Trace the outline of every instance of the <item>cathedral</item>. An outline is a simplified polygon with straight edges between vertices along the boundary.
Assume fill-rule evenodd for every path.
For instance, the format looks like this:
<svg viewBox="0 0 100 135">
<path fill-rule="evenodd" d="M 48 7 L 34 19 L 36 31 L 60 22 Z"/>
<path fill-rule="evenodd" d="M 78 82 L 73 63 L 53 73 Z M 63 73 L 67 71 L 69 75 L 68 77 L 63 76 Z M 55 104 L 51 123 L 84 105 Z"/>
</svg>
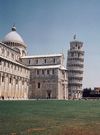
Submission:
<svg viewBox="0 0 100 135">
<path fill-rule="evenodd" d="M 75 98 L 78 99 L 82 98 L 82 88 L 83 70 L 84 52 L 82 48 L 83 47 L 83 43 L 75 40 L 70 43 L 70 50 L 68 50 L 67 66 L 65 68 L 64 63 L 64 55 L 60 53 L 60 54 L 37 55 L 33 55 L 31 56 L 27 55 L 27 46 L 21 36 L 17 33 L 16 28 L 17 27 L 13 26 L 10 32 L 1 40 L 0 45 L 0 99 L 13 100 L 37 99 L 71 99 Z"/>
</svg>

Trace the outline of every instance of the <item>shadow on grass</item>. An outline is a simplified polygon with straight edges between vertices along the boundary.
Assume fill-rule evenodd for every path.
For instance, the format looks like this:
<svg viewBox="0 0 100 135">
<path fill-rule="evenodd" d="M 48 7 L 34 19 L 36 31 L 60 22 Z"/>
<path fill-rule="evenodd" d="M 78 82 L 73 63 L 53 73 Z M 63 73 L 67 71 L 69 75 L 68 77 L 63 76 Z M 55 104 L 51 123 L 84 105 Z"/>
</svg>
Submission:
<svg viewBox="0 0 100 135">
<path fill-rule="evenodd" d="M 67 126 L 61 125 L 63 126 L 58 126 L 47 128 L 49 129 L 43 128 L 32 128 L 28 129 L 25 131 L 18 133 L 12 133 L 8 135 L 100 135 L 100 129 L 97 128 L 97 129 L 92 128 L 90 125 L 88 127 L 76 125 L 74 127 L 73 125 L 68 127 L 69 126 Z"/>
</svg>

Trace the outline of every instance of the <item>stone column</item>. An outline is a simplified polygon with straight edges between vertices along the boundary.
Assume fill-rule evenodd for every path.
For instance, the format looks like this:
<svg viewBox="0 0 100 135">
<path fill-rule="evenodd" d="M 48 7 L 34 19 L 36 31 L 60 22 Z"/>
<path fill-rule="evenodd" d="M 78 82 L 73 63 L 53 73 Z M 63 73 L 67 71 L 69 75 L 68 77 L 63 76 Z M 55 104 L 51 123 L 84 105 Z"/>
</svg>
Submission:
<svg viewBox="0 0 100 135">
<path fill-rule="evenodd" d="M 14 82 L 15 78 L 14 80 L 14 76 L 13 75 L 11 79 L 12 91 L 12 98 L 14 98 L 14 92 L 15 94 L 14 85 L 15 85 Z"/>
<path fill-rule="evenodd" d="M 22 84 L 22 90 L 21 97 L 24 98 L 24 94 L 25 84 L 25 79 L 23 77 Z"/>
<path fill-rule="evenodd" d="M 21 89 L 22 85 L 21 81 L 21 77 L 20 77 L 18 85 L 19 85 L 18 97 L 20 100 L 21 96 Z"/>
<path fill-rule="evenodd" d="M 20 77 L 18 77 L 18 86 L 17 95 L 18 100 L 20 96 Z"/>
<path fill-rule="evenodd" d="M 4 96 L 4 89 L 5 91 L 4 83 L 5 79 L 4 81 L 5 77 L 4 79 L 4 73 L 1 73 L 1 96 L 5 97 Z"/>
<path fill-rule="evenodd" d="M 7 98 L 10 98 L 10 86 L 9 81 L 10 75 L 8 73 L 8 83 L 7 94 Z"/>
<path fill-rule="evenodd" d="M 20 88 L 19 97 L 22 98 L 22 83 L 23 79 L 21 77 L 20 80 Z"/>
<path fill-rule="evenodd" d="M 28 80 L 25 80 L 24 91 L 24 99 L 27 99 L 28 97 Z"/>
<path fill-rule="evenodd" d="M 15 81 L 16 81 L 15 86 L 15 94 L 16 100 L 18 98 L 19 86 L 18 87 L 19 77 L 16 76 Z"/>
<path fill-rule="evenodd" d="M 9 85 L 9 97 L 11 100 L 12 96 L 12 84 L 10 82 L 11 75 L 9 75 L 9 83 L 8 81 Z"/>
<path fill-rule="evenodd" d="M 4 96 L 7 100 L 8 97 L 8 91 L 9 85 L 8 74 L 5 74 L 5 79 L 4 83 L 5 87 Z"/>
<path fill-rule="evenodd" d="M 14 96 L 14 100 L 16 97 L 15 98 L 16 91 L 16 79 L 14 75 L 13 80 L 13 84 Z"/>
<path fill-rule="evenodd" d="M 14 96 L 16 100 L 17 96 L 17 77 L 15 75 L 14 79 L 15 77 L 15 81 L 14 92 Z"/>
<path fill-rule="evenodd" d="M 21 94 L 21 98 L 25 97 L 24 96 L 24 87 L 25 81 L 23 77 L 22 79 L 22 83 Z"/>
</svg>

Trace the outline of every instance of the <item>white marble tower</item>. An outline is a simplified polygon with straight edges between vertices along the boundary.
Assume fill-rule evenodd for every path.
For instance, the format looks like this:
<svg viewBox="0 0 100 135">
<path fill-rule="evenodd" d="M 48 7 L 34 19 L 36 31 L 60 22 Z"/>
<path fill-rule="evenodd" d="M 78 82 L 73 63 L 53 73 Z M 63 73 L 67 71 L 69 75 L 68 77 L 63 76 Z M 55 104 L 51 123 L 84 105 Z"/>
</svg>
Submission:
<svg viewBox="0 0 100 135">
<path fill-rule="evenodd" d="M 82 85 L 83 75 L 84 59 L 83 43 L 84 42 L 78 41 L 76 39 L 76 35 L 74 35 L 74 37 L 73 41 L 70 42 L 70 49 L 68 51 L 67 63 L 68 75 L 68 88 L 69 98 L 74 99 L 78 99 L 82 98 Z"/>
</svg>

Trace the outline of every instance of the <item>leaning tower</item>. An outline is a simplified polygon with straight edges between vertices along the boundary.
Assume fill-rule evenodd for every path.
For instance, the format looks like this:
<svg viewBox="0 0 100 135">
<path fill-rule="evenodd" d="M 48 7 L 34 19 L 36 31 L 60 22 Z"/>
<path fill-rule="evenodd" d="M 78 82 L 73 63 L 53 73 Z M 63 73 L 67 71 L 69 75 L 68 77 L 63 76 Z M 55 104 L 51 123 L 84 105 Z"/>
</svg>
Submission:
<svg viewBox="0 0 100 135">
<path fill-rule="evenodd" d="M 70 42 L 70 49 L 68 51 L 67 61 L 68 77 L 68 84 L 69 98 L 72 99 L 78 99 L 82 98 L 82 85 L 83 75 L 84 59 L 83 43 L 83 42 L 78 41 L 76 40 L 76 36 L 74 36 L 74 40 Z"/>
</svg>

